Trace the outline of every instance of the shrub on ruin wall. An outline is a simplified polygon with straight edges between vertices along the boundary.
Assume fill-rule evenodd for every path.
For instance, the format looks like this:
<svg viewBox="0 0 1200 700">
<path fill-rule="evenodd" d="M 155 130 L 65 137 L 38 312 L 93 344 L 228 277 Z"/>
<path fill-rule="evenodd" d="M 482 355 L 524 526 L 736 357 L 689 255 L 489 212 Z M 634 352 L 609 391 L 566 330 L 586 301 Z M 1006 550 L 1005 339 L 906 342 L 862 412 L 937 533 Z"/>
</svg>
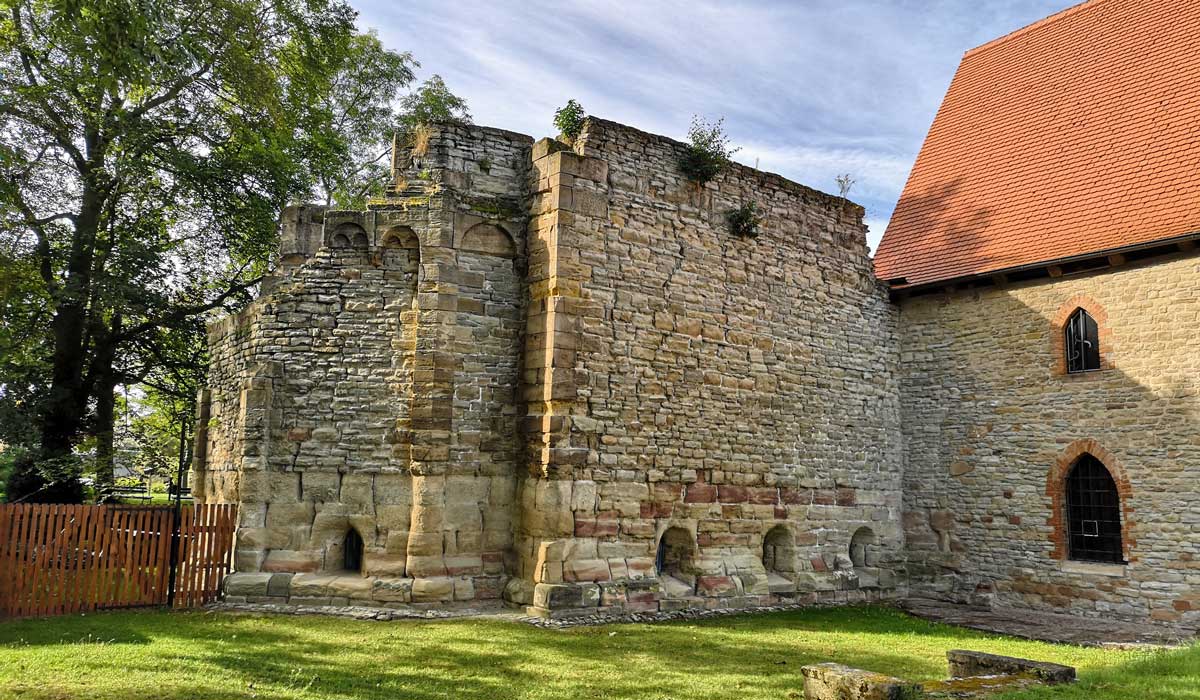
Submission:
<svg viewBox="0 0 1200 700">
<path fill-rule="evenodd" d="M 569 142 L 573 142 L 581 133 L 586 116 L 586 112 L 580 104 L 574 99 L 569 99 L 567 105 L 555 111 L 553 123 L 563 137 Z"/>
<path fill-rule="evenodd" d="M 710 181 L 729 165 L 731 156 L 741 148 L 731 147 L 728 135 L 724 131 L 723 126 L 724 118 L 719 119 L 714 123 L 710 123 L 694 115 L 688 135 L 690 142 L 679 164 L 681 171 L 690 179 L 698 184 L 703 185 Z"/>
<path fill-rule="evenodd" d="M 760 211 L 756 202 L 752 200 L 735 209 L 728 212 L 727 217 L 731 233 L 742 238 L 753 238 L 757 236 L 762 219 L 759 215 Z"/>
</svg>

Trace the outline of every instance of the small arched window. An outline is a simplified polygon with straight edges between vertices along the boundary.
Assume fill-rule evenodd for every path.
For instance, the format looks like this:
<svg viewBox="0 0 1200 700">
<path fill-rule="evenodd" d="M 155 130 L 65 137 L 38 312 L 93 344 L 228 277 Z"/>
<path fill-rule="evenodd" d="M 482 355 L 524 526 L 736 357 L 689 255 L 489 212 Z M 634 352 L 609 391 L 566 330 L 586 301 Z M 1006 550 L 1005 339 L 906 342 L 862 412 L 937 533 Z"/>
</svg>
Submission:
<svg viewBox="0 0 1200 700">
<path fill-rule="evenodd" d="M 877 540 L 873 531 L 868 527 L 861 527 L 853 533 L 850 546 L 850 557 L 852 564 L 855 568 L 860 568 L 877 565 Z"/>
<path fill-rule="evenodd" d="M 796 568 L 795 563 L 795 547 L 793 538 L 785 526 L 779 525 L 771 529 L 764 538 L 763 547 L 763 562 L 765 570 L 769 573 L 794 572 Z"/>
<path fill-rule="evenodd" d="M 1066 482 L 1066 500 L 1069 558 L 1075 560 L 1111 563 L 1123 563 L 1123 555 L 1120 498 L 1116 485 L 1110 473 L 1100 461 L 1090 454 L 1084 454 L 1075 463 L 1068 474 Z"/>
<path fill-rule="evenodd" d="M 1098 323 L 1085 309 L 1079 308 L 1071 316 L 1064 330 L 1067 369 L 1069 373 L 1075 373 L 1098 370 L 1101 368 Z"/>
<path fill-rule="evenodd" d="M 351 527 L 346 534 L 343 547 L 343 569 L 347 571 L 361 572 L 362 568 L 364 545 L 363 539 L 355 529 Z"/>
<path fill-rule="evenodd" d="M 659 574 L 674 576 L 686 575 L 692 573 L 693 541 L 692 537 L 684 528 L 672 527 L 665 532 L 661 537 L 656 555 L 656 570 Z"/>
</svg>

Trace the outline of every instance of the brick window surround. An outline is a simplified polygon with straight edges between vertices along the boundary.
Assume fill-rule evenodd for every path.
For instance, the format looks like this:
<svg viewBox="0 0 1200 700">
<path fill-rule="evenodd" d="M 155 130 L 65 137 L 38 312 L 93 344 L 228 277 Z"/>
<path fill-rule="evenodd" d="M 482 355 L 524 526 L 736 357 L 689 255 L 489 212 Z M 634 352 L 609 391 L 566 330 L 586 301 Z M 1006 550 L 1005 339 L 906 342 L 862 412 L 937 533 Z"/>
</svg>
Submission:
<svg viewBox="0 0 1200 700">
<path fill-rule="evenodd" d="M 1051 332 L 1054 374 L 1068 376 L 1083 376 L 1092 372 L 1069 373 L 1067 367 L 1065 331 L 1071 317 L 1077 309 L 1084 309 L 1097 323 L 1100 358 L 1100 368 L 1091 372 L 1113 369 L 1112 344 L 1112 336 L 1107 314 L 1103 306 L 1090 296 L 1080 294 L 1072 297 L 1062 304 L 1052 321 Z"/>
<path fill-rule="evenodd" d="M 1050 528 L 1050 539 L 1053 546 L 1051 557 L 1058 560 L 1068 560 L 1066 508 L 1066 480 L 1071 468 L 1082 455 L 1088 454 L 1100 461 L 1108 471 L 1115 483 L 1120 500 L 1121 520 L 1121 534 L 1123 558 L 1128 564 L 1137 561 L 1131 552 L 1136 543 L 1133 537 L 1134 511 L 1131 486 L 1125 470 L 1115 456 L 1092 439 L 1081 439 L 1072 443 L 1058 456 L 1048 475 L 1046 493 L 1050 498 L 1051 514 L 1047 521 Z"/>
</svg>

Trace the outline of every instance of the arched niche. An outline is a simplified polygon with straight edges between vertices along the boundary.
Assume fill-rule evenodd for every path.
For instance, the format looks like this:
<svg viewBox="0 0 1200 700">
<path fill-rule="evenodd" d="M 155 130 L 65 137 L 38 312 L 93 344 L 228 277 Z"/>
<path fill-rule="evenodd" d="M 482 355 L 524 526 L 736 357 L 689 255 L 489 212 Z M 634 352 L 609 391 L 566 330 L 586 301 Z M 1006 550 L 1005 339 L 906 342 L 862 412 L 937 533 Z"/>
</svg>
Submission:
<svg viewBox="0 0 1200 700">
<path fill-rule="evenodd" d="M 792 573 L 796 571 L 795 541 L 785 525 L 776 525 L 764 535 L 762 560 L 767 573 Z"/>
<path fill-rule="evenodd" d="M 380 244 L 383 249 L 383 258 L 387 268 L 402 268 L 415 273 L 420 263 L 420 244 L 418 236 L 411 228 L 401 225 L 390 227 L 380 239 Z"/>
<path fill-rule="evenodd" d="M 350 528 L 346 533 L 343 544 L 343 562 L 342 570 L 350 572 L 361 573 L 363 568 L 364 543 L 363 539 L 356 529 Z"/>
<path fill-rule="evenodd" d="M 330 237 L 330 247 L 337 249 L 349 249 L 366 250 L 369 244 L 369 239 L 365 230 L 358 224 L 351 222 L 343 222 L 336 227 Z"/>
<path fill-rule="evenodd" d="M 854 568 L 875 567 L 878 563 L 878 538 L 872 529 L 864 526 L 857 529 L 852 536 L 849 551 L 850 559 Z"/>
<path fill-rule="evenodd" d="M 696 582 L 696 570 L 694 562 L 695 552 L 694 538 L 686 529 L 676 526 L 667 529 L 660 537 L 656 554 L 655 567 L 661 583 L 663 597 L 671 598 L 687 597 L 694 594 Z"/>
<path fill-rule="evenodd" d="M 491 223 L 480 223 L 470 228 L 464 235 L 460 245 L 460 250 L 479 254 L 511 259 L 517 257 L 515 241 L 503 228 Z"/>
</svg>

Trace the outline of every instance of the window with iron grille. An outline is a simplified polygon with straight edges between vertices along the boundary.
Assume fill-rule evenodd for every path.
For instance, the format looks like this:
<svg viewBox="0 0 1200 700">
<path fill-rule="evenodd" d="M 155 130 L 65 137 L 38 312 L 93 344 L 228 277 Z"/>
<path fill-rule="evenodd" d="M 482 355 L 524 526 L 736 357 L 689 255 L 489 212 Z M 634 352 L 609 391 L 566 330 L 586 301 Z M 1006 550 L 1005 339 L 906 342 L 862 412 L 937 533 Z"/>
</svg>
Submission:
<svg viewBox="0 0 1200 700">
<path fill-rule="evenodd" d="M 1065 329 L 1067 362 L 1068 372 L 1073 373 L 1100 370 L 1100 352 L 1097 322 L 1081 307 L 1072 314 Z"/>
<path fill-rule="evenodd" d="M 1095 457 L 1084 454 L 1073 466 L 1067 477 L 1066 485 L 1068 540 L 1069 559 L 1109 563 L 1123 563 L 1120 498 L 1114 480 L 1104 465 Z"/>
</svg>

